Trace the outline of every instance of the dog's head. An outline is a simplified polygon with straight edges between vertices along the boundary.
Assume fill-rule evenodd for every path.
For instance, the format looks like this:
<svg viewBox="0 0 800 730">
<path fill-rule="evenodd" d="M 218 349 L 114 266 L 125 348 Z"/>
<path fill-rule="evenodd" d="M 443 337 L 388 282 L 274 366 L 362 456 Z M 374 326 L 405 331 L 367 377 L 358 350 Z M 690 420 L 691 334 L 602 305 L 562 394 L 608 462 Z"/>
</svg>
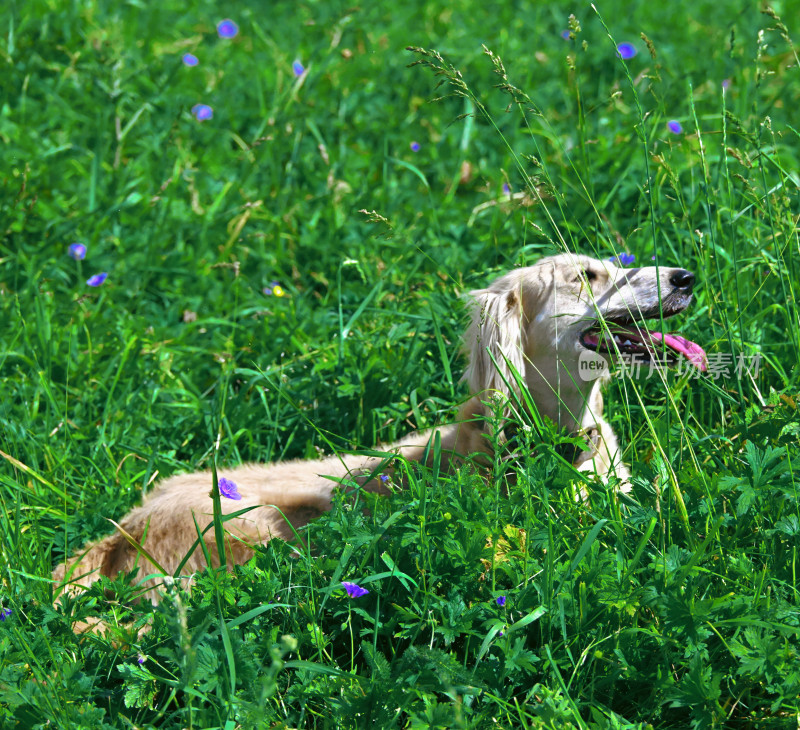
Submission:
<svg viewBox="0 0 800 730">
<path fill-rule="evenodd" d="M 644 320 L 672 317 L 690 305 L 695 276 L 685 269 L 660 267 L 622 268 L 609 261 L 601 261 L 582 255 L 562 254 L 544 259 L 533 266 L 515 270 L 498 279 L 485 289 L 470 292 L 474 303 L 473 318 L 465 342 L 470 361 L 465 376 L 473 395 L 493 389 L 507 395 L 514 386 L 513 369 L 523 376 L 541 411 L 548 412 L 547 402 L 570 397 L 570 393 L 586 395 L 594 383 L 585 383 L 579 375 L 579 360 L 591 351 L 614 356 L 621 354 L 636 355 L 638 363 L 665 356 L 668 362 L 682 358 L 701 369 L 705 369 L 705 354 L 699 346 L 680 336 L 645 329 Z"/>
</svg>

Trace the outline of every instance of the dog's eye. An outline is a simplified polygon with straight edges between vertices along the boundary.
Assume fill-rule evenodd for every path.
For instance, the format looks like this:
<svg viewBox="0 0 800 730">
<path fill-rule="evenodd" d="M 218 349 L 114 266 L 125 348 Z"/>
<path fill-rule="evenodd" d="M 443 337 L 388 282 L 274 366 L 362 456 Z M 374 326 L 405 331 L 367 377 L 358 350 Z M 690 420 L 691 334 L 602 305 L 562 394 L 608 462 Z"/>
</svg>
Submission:
<svg viewBox="0 0 800 730">
<path fill-rule="evenodd" d="M 588 268 L 583 268 L 580 274 L 575 272 L 574 282 L 582 286 L 586 283 L 590 284 L 598 278 L 598 273 Z"/>
</svg>

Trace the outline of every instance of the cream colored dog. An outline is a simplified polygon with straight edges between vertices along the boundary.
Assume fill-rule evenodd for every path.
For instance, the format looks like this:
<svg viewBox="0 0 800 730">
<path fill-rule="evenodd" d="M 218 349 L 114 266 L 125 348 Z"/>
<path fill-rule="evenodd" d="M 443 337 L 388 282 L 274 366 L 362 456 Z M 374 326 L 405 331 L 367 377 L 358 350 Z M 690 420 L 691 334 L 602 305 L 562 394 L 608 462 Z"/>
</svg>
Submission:
<svg viewBox="0 0 800 730">
<path fill-rule="evenodd" d="M 589 447 L 571 459 L 580 470 L 595 472 L 604 479 L 615 474 L 624 489 L 630 474 L 620 458 L 617 438 L 602 416 L 601 384 L 608 379 L 607 369 L 601 376 L 581 369 L 587 361 L 603 364 L 599 354 L 638 356 L 643 360 L 683 358 L 705 370 L 705 355 L 700 347 L 679 336 L 646 331 L 639 325 L 646 319 L 672 316 L 686 308 L 691 301 L 694 275 L 683 269 L 646 267 L 628 269 L 580 255 L 562 254 L 511 272 L 493 282 L 488 288 L 471 292 L 473 310 L 464 345 L 469 361 L 465 376 L 471 395 L 454 424 L 415 434 L 385 448 L 386 458 L 342 454 L 321 459 L 219 469 L 219 477 L 236 484 L 241 500 L 221 499 L 225 514 L 251 507 L 250 511 L 225 522 L 228 560 L 240 564 L 252 555 L 252 546 L 263 544 L 276 536 L 291 540 L 295 529 L 330 508 L 332 491 L 341 485 L 360 485 L 371 491 L 386 491 L 381 477 L 391 473 L 390 454 L 412 461 L 423 461 L 434 433 L 439 433 L 443 458 L 453 463 L 477 456 L 483 460 L 491 451 L 486 424 L 496 402 L 507 416 L 518 409 L 521 382 L 525 385 L 538 412 L 570 433 L 583 435 Z M 142 545 L 170 575 L 176 570 L 212 517 L 212 473 L 206 471 L 174 476 L 163 481 L 119 524 L 126 534 Z M 55 582 L 74 591 L 93 584 L 101 575 L 110 576 L 139 567 L 139 578 L 157 572 L 120 531 L 92 544 L 54 571 Z M 206 566 L 204 554 L 198 547 L 184 565 L 182 573 L 192 573 Z M 210 554 L 217 560 L 213 529 L 203 533 Z"/>
</svg>

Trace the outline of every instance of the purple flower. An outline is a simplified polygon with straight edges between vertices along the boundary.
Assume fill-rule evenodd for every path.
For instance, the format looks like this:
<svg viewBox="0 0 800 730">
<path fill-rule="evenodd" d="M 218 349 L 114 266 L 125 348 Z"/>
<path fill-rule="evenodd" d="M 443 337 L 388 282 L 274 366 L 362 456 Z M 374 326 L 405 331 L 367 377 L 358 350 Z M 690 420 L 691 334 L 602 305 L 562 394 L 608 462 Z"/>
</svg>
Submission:
<svg viewBox="0 0 800 730">
<path fill-rule="evenodd" d="M 502 596 L 497 597 L 496 602 L 498 606 L 503 607 L 505 606 L 506 602 L 506 596 L 502 595 Z"/>
<path fill-rule="evenodd" d="M 292 65 L 292 70 L 296 77 L 300 77 L 305 73 L 305 69 L 303 65 L 300 60 L 295 60 Z"/>
<path fill-rule="evenodd" d="M 637 52 L 636 47 L 629 43 L 620 43 L 617 47 L 618 55 L 623 59 L 627 60 L 632 58 L 636 56 Z"/>
<path fill-rule="evenodd" d="M 186 66 L 191 67 L 197 66 L 199 63 L 199 59 L 193 53 L 187 53 L 182 56 L 182 61 Z"/>
<path fill-rule="evenodd" d="M 568 30 L 563 30 L 561 33 L 561 37 L 565 40 L 570 40 L 570 31 Z"/>
<path fill-rule="evenodd" d="M 5 622 L 12 614 L 12 610 L 9 608 L 2 608 L 4 609 L 0 609 L 0 621 Z"/>
<path fill-rule="evenodd" d="M 503 183 L 502 190 L 505 195 L 509 195 L 510 193 L 510 187 L 508 183 Z"/>
<path fill-rule="evenodd" d="M 675 120 L 670 120 L 667 124 L 669 131 L 675 134 L 681 134 L 683 130 L 682 131 L 682 126 L 679 121 Z"/>
<path fill-rule="evenodd" d="M 722 81 L 722 85 L 723 89 L 727 89 L 729 88 L 731 84 L 731 80 L 729 79 L 725 79 Z"/>
<path fill-rule="evenodd" d="M 107 272 L 101 272 L 90 277 L 86 282 L 87 285 L 93 287 L 99 287 L 104 283 L 107 278 L 108 274 Z"/>
<path fill-rule="evenodd" d="M 197 104 L 192 107 L 191 112 L 194 117 L 199 121 L 207 120 L 213 118 L 213 109 L 209 106 L 205 104 Z"/>
<path fill-rule="evenodd" d="M 359 598 L 365 596 L 370 592 L 366 589 L 361 587 L 355 583 L 349 582 L 342 582 L 342 585 L 345 589 L 347 593 L 350 598 Z"/>
<path fill-rule="evenodd" d="M 222 38 L 226 39 L 233 38 L 238 34 L 239 30 L 238 25 L 233 20 L 225 19 L 218 23 L 217 28 L 218 35 Z"/>
<path fill-rule="evenodd" d="M 273 293 L 273 289 L 270 287 L 264 287 L 262 291 L 267 296 L 271 296 Z"/>
<path fill-rule="evenodd" d="M 380 475 L 380 477 L 379 477 L 381 482 L 384 483 L 388 482 L 390 480 L 390 476 L 388 475 Z"/>
<path fill-rule="evenodd" d="M 654 255 L 652 255 L 651 258 L 651 260 L 654 260 L 652 261 L 656 260 L 656 256 Z"/>
<path fill-rule="evenodd" d="M 242 495 L 238 492 L 238 488 L 235 482 L 223 477 L 218 480 L 218 485 L 221 496 L 233 500 L 242 500 Z"/>
<path fill-rule="evenodd" d="M 79 242 L 71 243 L 68 248 L 68 252 L 71 257 L 76 260 L 82 260 L 85 258 L 87 250 L 85 245 Z"/>
<path fill-rule="evenodd" d="M 415 152 L 419 151 L 420 149 L 420 145 L 418 142 L 414 141 L 410 143 L 410 149 Z"/>
<path fill-rule="evenodd" d="M 139 665 L 143 665 L 146 660 L 146 656 L 140 653 L 137 657 L 137 661 Z"/>
<path fill-rule="evenodd" d="M 628 266 L 635 262 L 635 255 L 629 253 L 621 252 L 614 256 L 608 258 L 608 260 L 614 263 L 619 266 Z"/>
</svg>

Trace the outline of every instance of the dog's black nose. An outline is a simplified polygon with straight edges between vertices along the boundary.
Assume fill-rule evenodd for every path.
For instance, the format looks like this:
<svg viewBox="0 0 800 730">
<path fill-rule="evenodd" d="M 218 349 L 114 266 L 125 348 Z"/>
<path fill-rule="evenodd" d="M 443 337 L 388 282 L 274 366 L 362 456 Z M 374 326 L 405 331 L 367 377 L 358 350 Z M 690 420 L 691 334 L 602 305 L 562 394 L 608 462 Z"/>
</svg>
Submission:
<svg viewBox="0 0 800 730">
<path fill-rule="evenodd" d="M 693 273 L 687 270 L 680 269 L 672 273 L 669 280 L 671 284 L 677 288 L 691 290 L 695 281 L 695 277 Z"/>
</svg>

